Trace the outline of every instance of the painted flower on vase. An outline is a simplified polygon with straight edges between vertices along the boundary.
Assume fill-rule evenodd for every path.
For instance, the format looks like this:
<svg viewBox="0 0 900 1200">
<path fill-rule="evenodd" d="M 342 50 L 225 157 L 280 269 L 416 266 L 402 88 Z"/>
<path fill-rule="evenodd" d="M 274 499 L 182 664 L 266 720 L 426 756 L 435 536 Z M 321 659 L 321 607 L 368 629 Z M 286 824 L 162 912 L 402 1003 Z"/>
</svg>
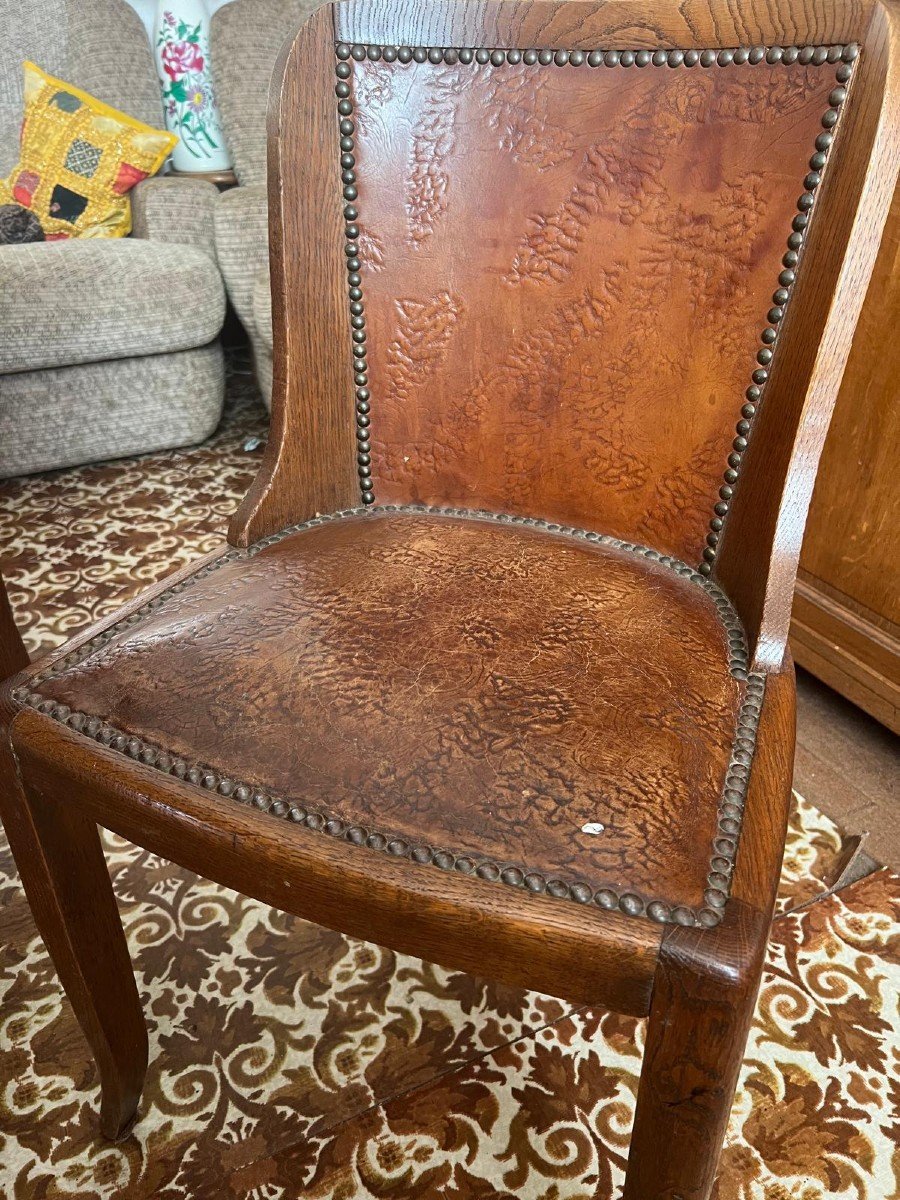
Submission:
<svg viewBox="0 0 900 1200">
<path fill-rule="evenodd" d="M 162 48 L 161 55 L 163 66 L 166 72 L 173 81 L 181 78 L 192 71 L 201 72 L 204 67 L 204 60 L 198 45 L 188 40 L 167 42 Z"/>
<path fill-rule="evenodd" d="M 207 84 L 202 81 L 195 82 L 191 81 L 187 87 L 187 103 L 192 112 L 198 114 L 202 113 L 207 106 L 212 103 L 212 95 L 211 90 Z"/>
<path fill-rule="evenodd" d="M 158 25 L 157 50 L 167 127 L 179 135 L 182 147 L 195 159 L 204 162 L 215 159 L 223 153 L 222 138 L 215 98 L 207 77 L 208 53 L 203 22 L 189 24 L 169 10 L 164 10 Z"/>
</svg>

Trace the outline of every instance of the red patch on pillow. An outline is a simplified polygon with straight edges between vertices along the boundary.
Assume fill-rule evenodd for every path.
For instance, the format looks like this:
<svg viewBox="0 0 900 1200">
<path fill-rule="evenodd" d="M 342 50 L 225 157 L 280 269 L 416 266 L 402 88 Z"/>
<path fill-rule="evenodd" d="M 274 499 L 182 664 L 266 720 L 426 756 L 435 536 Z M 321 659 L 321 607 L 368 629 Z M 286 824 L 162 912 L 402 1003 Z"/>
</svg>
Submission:
<svg viewBox="0 0 900 1200">
<path fill-rule="evenodd" d="M 120 166 L 115 180 L 112 186 L 115 193 L 123 195 L 129 191 L 139 182 L 148 177 L 148 173 L 124 161 Z"/>
<path fill-rule="evenodd" d="M 35 172 L 24 170 L 19 173 L 13 188 L 13 196 L 18 203 L 26 207 L 30 207 L 35 192 L 40 182 L 40 178 Z"/>
</svg>

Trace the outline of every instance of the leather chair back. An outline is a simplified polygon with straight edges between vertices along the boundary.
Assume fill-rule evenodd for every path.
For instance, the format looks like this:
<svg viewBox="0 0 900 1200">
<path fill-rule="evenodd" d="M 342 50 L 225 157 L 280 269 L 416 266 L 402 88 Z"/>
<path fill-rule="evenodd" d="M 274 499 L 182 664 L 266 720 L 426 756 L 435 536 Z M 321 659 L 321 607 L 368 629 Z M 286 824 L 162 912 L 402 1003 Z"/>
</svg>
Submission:
<svg viewBox="0 0 900 1200">
<path fill-rule="evenodd" d="M 335 173 L 343 166 L 352 298 L 359 431 L 372 474 L 362 477 L 365 500 L 459 505 L 540 517 L 648 544 L 695 565 L 712 560 L 762 397 L 821 180 L 827 176 L 827 149 L 852 67 L 836 51 L 630 52 L 420 51 L 408 61 L 393 49 L 342 46 L 334 63 L 345 134 L 340 147 L 335 128 Z"/>
</svg>

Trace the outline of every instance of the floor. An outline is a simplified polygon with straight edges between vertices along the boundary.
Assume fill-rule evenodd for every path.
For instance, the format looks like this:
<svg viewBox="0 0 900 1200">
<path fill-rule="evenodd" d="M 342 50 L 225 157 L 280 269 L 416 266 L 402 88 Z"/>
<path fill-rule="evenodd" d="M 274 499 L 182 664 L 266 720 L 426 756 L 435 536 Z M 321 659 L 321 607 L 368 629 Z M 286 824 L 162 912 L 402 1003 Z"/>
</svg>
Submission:
<svg viewBox="0 0 900 1200">
<path fill-rule="evenodd" d="M 898 808 L 898 785 L 900 781 L 900 738 L 807 672 L 798 669 L 798 724 L 794 782 L 796 790 L 847 831 L 869 834 L 864 846 L 866 855 L 900 872 L 900 815 Z"/>
<path fill-rule="evenodd" d="M 151 1063 L 139 1124 L 124 1142 L 111 1146 L 98 1137 L 96 1073 L 31 918 L 8 850 L 0 838 L 0 1195 L 5 1200 L 213 1200 L 425 1200 L 610 1200 L 621 1191 L 645 1023 L 453 972 L 287 917 L 109 835 L 104 838 L 150 1033 Z M 891 807 L 897 743 L 807 675 L 801 678 L 797 783 L 812 801 L 796 800 L 766 970 L 713 1200 L 884 1200 L 895 1192 L 900 1123 L 900 1041 L 895 999 L 900 992 L 900 876 L 859 857 L 847 872 L 857 831 L 872 829 L 868 852 L 897 866 Z M 180 563 L 214 547 L 260 459 L 252 440 L 264 431 L 265 415 L 246 373 L 230 378 L 228 421 L 206 446 L 0 485 L 0 538 L 12 601 L 33 652 L 55 644 Z"/>
</svg>

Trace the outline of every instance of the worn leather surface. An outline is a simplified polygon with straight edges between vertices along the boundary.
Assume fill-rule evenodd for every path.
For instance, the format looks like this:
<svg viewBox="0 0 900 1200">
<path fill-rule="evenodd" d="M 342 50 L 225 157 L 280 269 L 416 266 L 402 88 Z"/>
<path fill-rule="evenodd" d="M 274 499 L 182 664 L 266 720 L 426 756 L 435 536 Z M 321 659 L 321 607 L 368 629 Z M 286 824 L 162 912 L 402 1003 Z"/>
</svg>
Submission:
<svg viewBox="0 0 900 1200">
<path fill-rule="evenodd" d="M 690 906 L 701 904 L 742 685 L 729 674 L 727 640 L 712 600 L 699 586 L 636 554 L 526 527 L 435 515 L 370 513 L 307 529 L 229 562 L 175 595 L 84 660 L 39 685 L 41 693 L 192 761 L 355 823 L 452 851 L 517 863 L 556 877 Z M 600 835 L 581 832 L 587 822 L 605 826 Z"/>
<path fill-rule="evenodd" d="M 605 530 L 698 563 L 782 265 L 781 260 L 835 75 L 833 67 L 760 63 L 705 68 L 407 64 L 364 61 L 353 65 L 355 148 L 376 503 L 418 501 L 515 512 Z"/>
</svg>

